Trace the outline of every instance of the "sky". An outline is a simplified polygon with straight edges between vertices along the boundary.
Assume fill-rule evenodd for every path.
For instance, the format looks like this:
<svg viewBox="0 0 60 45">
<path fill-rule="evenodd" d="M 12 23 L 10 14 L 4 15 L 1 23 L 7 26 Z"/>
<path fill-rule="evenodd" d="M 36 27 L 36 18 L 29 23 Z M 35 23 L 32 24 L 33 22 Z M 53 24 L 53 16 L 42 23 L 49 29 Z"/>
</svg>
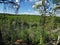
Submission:
<svg viewBox="0 0 60 45">
<path fill-rule="evenodd" d="M 35 3 L 36 2 L 39 0 L 20 0 L 20 4 L 19 2 L 20 6 L 18 13 L 21 14 L 37 14 L 38 15 L 40 13 L 32 8 L 32 7 Z M 14 13 L 16 11 L 12 8 L 11 7 L 13 6 L 9 5 L 11 4 L 5 5 L 6 9 L 4 9 L 4 4 L 0 4 L 0 13 L 5 13 L 3 12 L 8 13 Z M 58 14 L 58 13 L 57 12 L 57 14 Z"/>
<path fill-rule="evenodd" d="M 37 14 L 39 13 L 32 8 L 32 7 L 35 3 L 37 0 L 28 0 L 30 1 L 26 0 L 22 0 L 21 4 L 20 2 L 20 7 L 19 11 L 22 15 L 22 13 L 30 14 L 28 13 L 33 14 Z"/>
<path fill-rule="evenodd" d="M 20 6 L 18 13 L 21 14 L 37 14 L 39 13 L 32 8 L 32 7 L 35 3 L 37 0 L 20 0 L 20 4 L 19 2 Z M 4 9 L 4 4 L 0 4 L 0 13 L 5 13 L 3 12 L 8 13 L 14 13 L 14 11 L 11 7 L 11 5 L 7 4 L 9 5 L 5 5 L 6 9 Z"/>
</svg>

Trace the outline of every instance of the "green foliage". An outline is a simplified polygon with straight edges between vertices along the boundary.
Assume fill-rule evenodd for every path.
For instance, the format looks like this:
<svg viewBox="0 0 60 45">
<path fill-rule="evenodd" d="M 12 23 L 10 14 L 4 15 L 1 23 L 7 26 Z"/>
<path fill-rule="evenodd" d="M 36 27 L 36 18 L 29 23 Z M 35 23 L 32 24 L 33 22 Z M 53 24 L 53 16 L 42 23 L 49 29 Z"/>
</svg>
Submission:
<svg viewBox="0 0 60 45">
<path fill-rule="evenodd" d="M 50 37 L 50 35 L 48 33 L 48 31 L 44 31 L 44 35 L 43 39 L 44 43 L 48 43 L 50 40 L 49 36 Z"/>
<path fill-rule="evenodd" d="M 51 16 L 49 17 L 49 16 L 46 16 L 46 21 L 45 22 L 46 23 L 44 27 L 46 27 L 44 28 L 44 33 L 42 34 L 42 29 L 41 29 L 41 21 L 43 21 L 43 18 L 40 16 L 35 15 L 33 16 L 33 15 L 9 15 L 9 14 L 6 14 L 4 15 L 2 14 L 0 15 L 0 26 L 1 28 L 0 28 L 3 36 L 3 38 L 6 43 L 11 43 L 12 42 L 12 43 L 15 42 L 16 40 L 18 40 L 18 39 L 22 39 L 27 42 L 28 40 L 27 39 L 29 39 L 30 41 L 32 41 L 32 44 L 34 44 L 35 45 L 36 44 L 36 45 L 44 45 L 51 40 L 50 39 L 57 39 L 57 35 L 58 35 L 58 33 L 55 33 L 51 35 L 49 34 L 51 33 L 51 27 L 54 24 L 51 22 L 52 19 L 51 19 L 52 17 Z M 56 19 L 55 22 L 57 23 L 57 27 L 60 27 L 59 25 L 60 25 L 59 19 L 60 19 L 60 17 L 56 17 Z M 33 24 L 37 24 L 37 26 Z M 44 36 L 42 37 L 43 34 Z M 27 26 L 29 26 L 27 27 Z M 25 23 L 25 24 L 24 23 Z M 23 24 L 24 24 L 24 25 Z M 56 25 L 56 24 L 55 25 Z M 33 26 L 32 25 L 33 25 Z"/>
<path fill-rule="evenodd" d="M 58 36 L 58 33 L 53 33 L 55 34 L 51 34 L 51 38 L 53 41 L 53 39 L 57 40 Z"/>
</svg>

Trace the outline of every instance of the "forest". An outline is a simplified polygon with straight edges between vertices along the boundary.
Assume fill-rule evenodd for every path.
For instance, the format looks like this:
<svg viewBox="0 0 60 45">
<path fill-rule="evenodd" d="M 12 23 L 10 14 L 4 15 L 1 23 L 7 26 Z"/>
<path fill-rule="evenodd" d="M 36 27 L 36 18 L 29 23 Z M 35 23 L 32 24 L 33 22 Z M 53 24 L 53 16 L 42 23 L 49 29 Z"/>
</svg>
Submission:
<svg viewBox="0 0 60 45">
<path fill-rule="evenodd" d="M 19 15 L 13 14 L 0 14 L 0 34 L 1 32 L 0 37 L 0 45 L 20 45 L 18 44 L 23 45 L 49 45 L 50 44 L 51 45 L 56 44 L 56 43 L 58 39 L 59 31 L 54 32 L 52 31 L 56 31 L 54 30 L 59 28 L 60 28 L 60 17 L 56 16 L 45 16 L 45 18 L 41 15 L 42 16 L 37 15 L 33 15 L 21 14 L 20 15 L 18 14 Z M 44 21 L 45 20 L 44 28 L 43 25 L 42 23 L 44 22 Z M 42 29 L 42 27 L 43 27 L 43 28 Z M 51 44 L 51 42 L 52 42 L 52 43 Z M 59 29 L 59 30 L 60 30 L 60 29 Z"/>
</svg>

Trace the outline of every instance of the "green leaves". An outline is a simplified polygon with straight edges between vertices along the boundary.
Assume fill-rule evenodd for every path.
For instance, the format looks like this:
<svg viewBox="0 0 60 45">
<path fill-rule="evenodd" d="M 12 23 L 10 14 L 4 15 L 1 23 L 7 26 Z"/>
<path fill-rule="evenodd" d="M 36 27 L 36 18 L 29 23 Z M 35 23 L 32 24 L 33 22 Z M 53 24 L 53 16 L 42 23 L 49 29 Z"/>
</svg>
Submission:
<svg viewBox="0 0 60 45">
<path fill-rule="evenodd" d="M 8 43 L 12 42 L 12 43 L 19 39 L 22 39 L 27 42 L 29 41 L 33 44 L 38 45 L 45 45 L 47 42 L 48 44 L 51 39 L 54 40 L 52 39 L 57 39 L 58 33 L 55 33 L 51 35 L 51 30 L 52 32 L 51 28 L 52 30 L 51 25 L 52 27 L 55 22 L 57 23 L 57 27 L 60 27 L 59 24 L 60 26 L 59 18 L 58 16 L 53 24 L 53 18 L 55 17 L 50 16 L 46 16 L 46 20 L 45 23 L 46 23 L 44 27 L 44 33 L 42 33 L 43 30 L 41 28 L 42 24 L 40 23 L 42 23 L 44 19 L 43 19 L 45 17 L 41 16 L 37 16 L 33 15 L 35 16 L 32 16 L 28 15 L 30 16 L 26 15 L 22 16 L 23 15 L 18 16 L 14 15 L 16 16 L 11 15 L 7 15 L 6 17 L 6 14 L 4 19 L 1 18 L 3 17 L 5 16 L 0 17 L 1 19 L 0 20 L 0 25 L 1 29 L 0 27 L 3 37 L 3 38 L 6 43 L 10 42 Z M 22 25 L 22 30 L 21 28 Z M 43 37 L 41 36 L 44 35 Z M 52 20 L 52 21 L 51 22 L 51 20 Z M 55 25 L 56 25 L 56 24 L 55 23 Z M 24 28 L 24 29 L 23 30 L 23 28 Z M 55 28 L 54 27 L 54 29 L 55 29 Z M 43 17 L 43 18 L 42 18 L 42 17 Z"/>
</svg>

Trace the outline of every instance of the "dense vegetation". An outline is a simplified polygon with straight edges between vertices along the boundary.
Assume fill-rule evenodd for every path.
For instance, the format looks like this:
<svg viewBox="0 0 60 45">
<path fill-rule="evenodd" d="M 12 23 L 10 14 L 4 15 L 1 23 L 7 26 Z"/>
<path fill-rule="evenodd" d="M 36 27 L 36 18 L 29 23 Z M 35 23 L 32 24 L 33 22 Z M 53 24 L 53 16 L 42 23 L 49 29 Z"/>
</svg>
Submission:
<svg viewBox="0 0 60 45">
<path fill-rule="evenodd" d="M 42 16 L 34 15 L 20 15 L 6 14 L 0 14 L 0 28 L 2 35 L 4 41 L 6 45 L 9 45 L 13 43 L 17 40 L 21 40 L 20 39 L 24 40 L 25 43 L 32 45 L 38 45 L 42 43 L 42 45 L 44 45 L 49 42 L 51 42 L 49 41 L 53 39 L 57 39 L 57 37 L 58 33 L 55 33 L 51 35 L 49 31 L 51 30 L 50 26 L 51 28 L 53 25 L 51 24 L 54 24 L 54 30 L 55 28 L 59 28 L 60 26 L 60 17 L 55 17 L 54 23 L 51 23 L 52 19 L 51 21 L 52 17 L 50 16 L 46 16 L 46 24 L 44 29 L 44 33 L 42 34 L 41 23 L 43 20 Z M 45 35 L 43 37 L 42 39 L 42 35 Z"/>
</svg>

